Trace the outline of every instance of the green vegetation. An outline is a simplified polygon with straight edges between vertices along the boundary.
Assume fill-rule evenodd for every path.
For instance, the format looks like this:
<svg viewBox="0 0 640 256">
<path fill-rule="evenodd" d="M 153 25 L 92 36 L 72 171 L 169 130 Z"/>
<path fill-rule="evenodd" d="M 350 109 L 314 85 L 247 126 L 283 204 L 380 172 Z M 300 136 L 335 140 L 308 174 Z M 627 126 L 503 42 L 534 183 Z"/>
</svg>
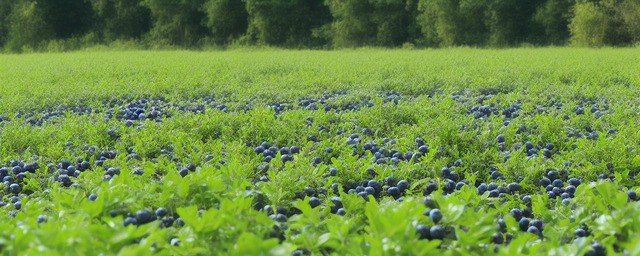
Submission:
<svg viewBox="0 0 640 256">
<path fill-rule="evenodd" d="M 336 49 L 368 46 L 383 47 L 431 48 L 457 46 L 492 47 L 496 48 L 520 46 L 556 46 L 571 45 L 583 47 L 632 46 L 640 42 L 640 2 L 636 0 L 306 0 L 108 0 L 0 0 L 0 48 L 6 52 L 67 51 L 99 45 L 126 46 L 139 49 L 202 48 L 221 48 L 257 45 L 301 49 Z"/>
<path fill-rule="evenodd" d="M 176 52 L 86 52 L 8 55 L 0 55 L 0 170 L 2 202 L 0 209 L 0 249 L 6 254 L 58 254 L 277 255 L 332 254 L 339 255 L 517 255 L 581 255 L 587 253 L 635 255 L 640 249 L 640 206 L 633 191 L 638 188 L 640 105 L 640 51 L 636 49 L 570 49 L 566 48 L 485 50 L 459 48 L 435 50 L 272 51 Z M 545 189 L 546 181 L 561 184 L 552 188 L 565 191 L 567 197 Z M 238 36 L 227 29 L 219 40 Z M 362 194 L 356 186 L 369 179 Z"/>
</svg>

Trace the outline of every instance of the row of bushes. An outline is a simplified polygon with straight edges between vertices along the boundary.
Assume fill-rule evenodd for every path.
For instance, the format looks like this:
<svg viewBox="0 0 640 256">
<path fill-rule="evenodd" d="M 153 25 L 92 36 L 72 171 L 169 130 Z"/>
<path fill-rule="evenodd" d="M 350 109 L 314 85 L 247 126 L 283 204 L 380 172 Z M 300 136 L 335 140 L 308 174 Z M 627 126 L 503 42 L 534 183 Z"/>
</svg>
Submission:
<svg viewBox="0 0 640 256">
<path fill-rule="evenodd" d="M 533 45 L 624 46 L 640 42 L 640 1 L 634 0 L 246 0 L 0 0 L 0 46 L 10 52 L 75 48 L 99 44 L 109 45 L 128 42 L 147 47 L 186 47 L 245 45 L 263 45 L 292 48 L 335 48 L 368 46 L 385 47 L 412 45 L 423 47 L 473 46 L 488 47 L 506 47 L 526 44 Z"/>
</svg>

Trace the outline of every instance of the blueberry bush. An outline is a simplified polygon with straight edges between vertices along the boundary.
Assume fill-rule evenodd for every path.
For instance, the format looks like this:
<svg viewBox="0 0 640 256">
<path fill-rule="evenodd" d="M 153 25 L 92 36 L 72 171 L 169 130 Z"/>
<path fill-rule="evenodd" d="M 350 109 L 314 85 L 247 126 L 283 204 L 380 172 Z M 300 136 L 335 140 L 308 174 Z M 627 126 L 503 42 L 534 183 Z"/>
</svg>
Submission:
<svg viewBox="0 0 640 256">
<path fill-rule="evenodd" d="M 435 50 L 359 50 L 329 51 L 239 50 L 220 52 L 86 52 L 0 56 L 0 248 L 5 254 L 150 255 L 402 255 L 636 255 L 640 253 L 640 204 L 636 191 L 640 180 L 640 56 L 638 49 L 568 49 L 564 48 L 489 50 L 459 48 Z"/>
</svg>

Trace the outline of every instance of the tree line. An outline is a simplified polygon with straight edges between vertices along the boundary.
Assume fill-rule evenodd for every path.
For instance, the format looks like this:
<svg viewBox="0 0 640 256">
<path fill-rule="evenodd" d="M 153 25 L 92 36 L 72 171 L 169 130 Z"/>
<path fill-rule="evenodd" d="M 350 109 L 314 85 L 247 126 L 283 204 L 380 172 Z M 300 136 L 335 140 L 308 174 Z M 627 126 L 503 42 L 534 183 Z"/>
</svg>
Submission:
<svg viewBox="0 0 640 256">
<path fill-rule="evenodd" d="M 171 46 L 189 48 L 206 46 L 253 45 L 264 45 L 289 48 L 320 48 L 324 49 L 367 46 L 382 47 L 442 47 L 457 46 L 506 47 L 528 45 L 626 46 L 640 42 L 640 0 L 634 0 L 36 0 L 0 0 L 0 46 L 4 51 L 15 52 L 61 48 L 66 49 L 86 46 L 127 42 L 146 47 Z"/>
</svg>

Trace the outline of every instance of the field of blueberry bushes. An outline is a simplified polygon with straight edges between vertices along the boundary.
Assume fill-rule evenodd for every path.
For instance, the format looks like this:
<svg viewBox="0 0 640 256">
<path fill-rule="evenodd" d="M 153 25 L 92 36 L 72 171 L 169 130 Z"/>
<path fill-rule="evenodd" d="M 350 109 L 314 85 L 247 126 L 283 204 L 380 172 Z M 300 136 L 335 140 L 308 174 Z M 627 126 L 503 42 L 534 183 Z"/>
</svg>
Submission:
<svg viewBox="0 0 640 256">
<path fill-rule="evenodd" d="M 82 52 L 51 54 L 0 55 L 0 248 L 5 255 L 329 255 L 640 255 L 640 198 L 634 190 L 640 188 L 640 61 L 639 49 L 575 49 L 563 48 L 491 50 L 461 49 L 431 50 L 356 50 L 330 51 L 240 50 L 221 52 L 160 51 L 138 52 Z"/>
</svg>

